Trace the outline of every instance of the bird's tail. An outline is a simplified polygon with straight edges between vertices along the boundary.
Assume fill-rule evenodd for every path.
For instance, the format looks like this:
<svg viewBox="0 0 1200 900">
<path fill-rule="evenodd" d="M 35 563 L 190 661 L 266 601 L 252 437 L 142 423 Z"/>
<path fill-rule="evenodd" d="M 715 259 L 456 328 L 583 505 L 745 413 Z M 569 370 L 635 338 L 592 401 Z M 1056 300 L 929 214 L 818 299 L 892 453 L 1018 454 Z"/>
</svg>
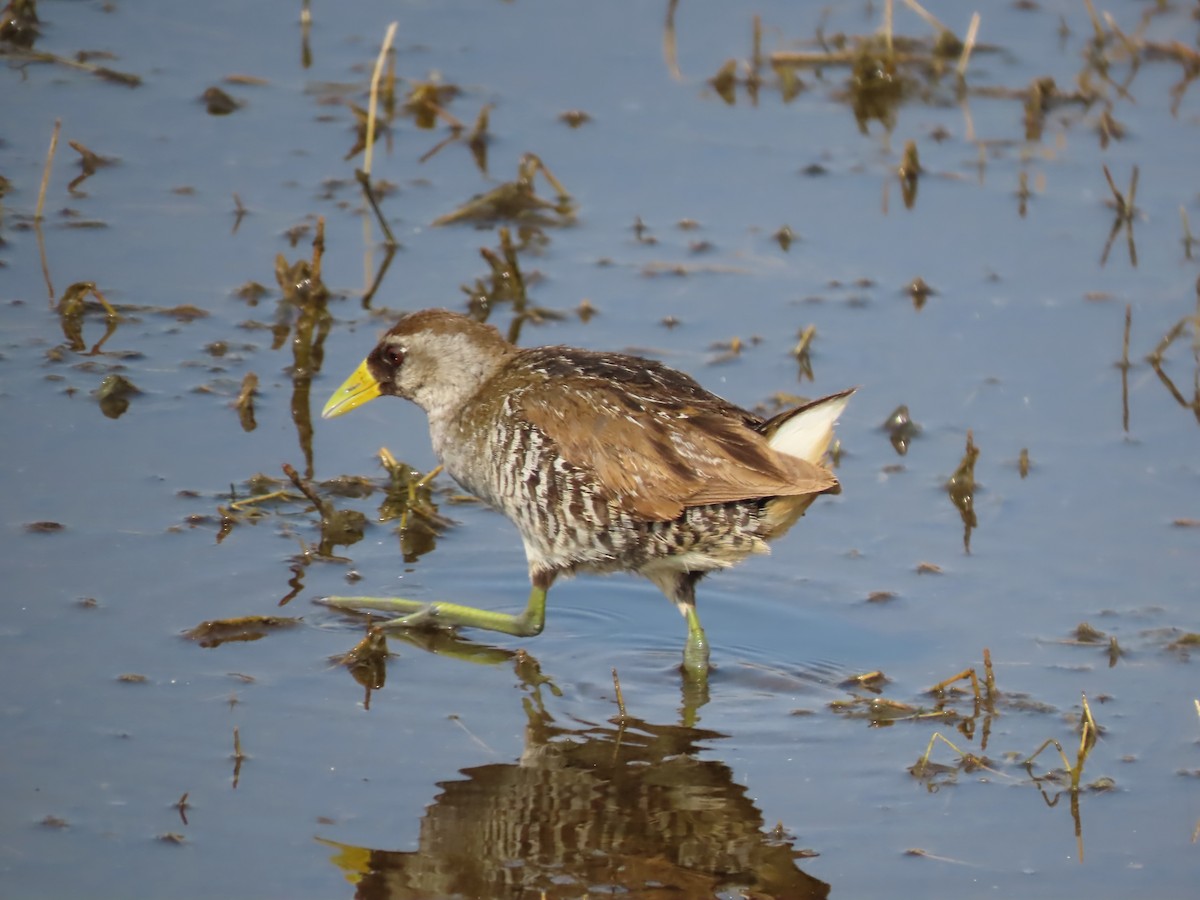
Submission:
<svg viewBox="0 0 1200 900">
<path fill-rule="evenodd" d="M 765 422 L 759 430 L 767 437 L 771 447 L 779 452 L 798 457 L 814 464 L 820 464 L 833 436 L 834 425 L 856 389 L 852 388 L 786 411 Z"/>
<path fill-rule="evenodd" d="M 778 452 L 800 458 L 819 467 L 832 440 L 836 421 L 856 389 L 852 388 L 808 403 L 777 415 L 760 426 L 761 433 L 768 438 L 769 445 Z M 840 484 L 836 480 L 824 491 L 795 496 L 780 496 L 769 501 L 766 507 L 766 538 L 773 539 L 785 533 L 803 514 L 820 493 L 840 493 Z"/>
</svg>

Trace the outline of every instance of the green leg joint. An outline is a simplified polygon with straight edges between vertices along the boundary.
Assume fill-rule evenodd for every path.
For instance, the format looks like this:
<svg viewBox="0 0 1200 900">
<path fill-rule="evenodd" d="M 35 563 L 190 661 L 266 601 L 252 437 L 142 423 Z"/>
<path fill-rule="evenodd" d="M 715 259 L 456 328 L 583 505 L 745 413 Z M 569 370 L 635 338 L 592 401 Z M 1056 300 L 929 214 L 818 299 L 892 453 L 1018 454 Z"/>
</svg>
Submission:
<svg viewBox="0 0 1200 900">
<path fill-rule="evenodd" d="M 531 637 L 541 633 L 544 626 L 547 592 L 546 588 L 534 586 L 531 591 L 526 609 L 520 614 L 501 613 L 447 602 L 425 602 L 396 598 L 366 597 L 327 597 L 317 602 L 336 609 L 363 612 L 378 612 L 398 616 L 380 623 L 379 627 L 387 629 L 411 629 L 445 627 L 472 627 L 522 637 Z"/>
<path fill-rule="evenodd" d="M 688 605 L 686 614 L 688 629 L 688 635 L 683 657 L 683 670 L 686 677 L 696 680 L 705 680 L 710 669 L 709 660 L 709 642 L 701 625 L 694 605 Z"/>
</svg>

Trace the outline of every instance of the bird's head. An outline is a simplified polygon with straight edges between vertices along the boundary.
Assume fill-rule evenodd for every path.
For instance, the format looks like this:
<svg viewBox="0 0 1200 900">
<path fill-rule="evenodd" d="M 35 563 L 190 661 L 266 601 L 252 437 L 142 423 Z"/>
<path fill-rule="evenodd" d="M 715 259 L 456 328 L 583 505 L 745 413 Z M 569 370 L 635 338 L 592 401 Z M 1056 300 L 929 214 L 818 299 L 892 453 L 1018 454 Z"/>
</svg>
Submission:
<svg viewBox="0 0 1200 900">
<path fill-rule="evenodd" d="M 331 418 L 347 413 L 382 395 L 403 397 L 417 403 L 433 418 L 440 418 L 459 410 L 507 360 L 516 350 L 494 327 L 482 324 L 466 316 L 441 309 L 430 309 L 407 315 L 388 331 L 366 358 L 351 375 L 332 395 L 322 411 L 322 418 Z"/>
</svg>

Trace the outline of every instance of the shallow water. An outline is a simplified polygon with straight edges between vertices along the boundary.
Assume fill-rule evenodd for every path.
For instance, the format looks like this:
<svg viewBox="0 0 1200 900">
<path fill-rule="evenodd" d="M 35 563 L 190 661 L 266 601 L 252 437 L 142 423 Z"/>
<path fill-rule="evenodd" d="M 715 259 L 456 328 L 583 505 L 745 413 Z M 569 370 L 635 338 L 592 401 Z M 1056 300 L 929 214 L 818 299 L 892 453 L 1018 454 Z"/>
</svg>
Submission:
<svg viewBox="0 0 1200 900">
<path fill-rule="evenodd" d="M 5 595 L 0 610 L 0 889 L 5 896 L 574 897 L 625 891 L 635 896 L 778 896 L 1192 896 L 1200 819 L 1200 698 L 1183 636 L 1200 632 L 1200 322 L 1187 323 L 1155 369 L 1144 359 L 1197 305 L 1198 247 L 1185 248 L 1179 208 L 1200 221 L 1194 179 L 1199 111 L 1194 87 L 1170 110 L 1181 63 L 1147 51 L 1124 96 L 1092 75 L 1126 133 L 1103 148 L 1096 130 L 1105 102 L 1052 104 L 1040 139 L 1026 140 L 1022 97 L 1010 96 L 1046 74 L 1071 91 L 1093 28 L 1082 3 L 986 8 L 962 103 L 949 76 L 861 131 L 849 109 L 845 67 L 802 72 L 806 89 L 786 103 L 768 66 L 755 104 L 742 84 L 730 106 L 707 83 L 727 59 L 750 59 L 753 15 L 762 16 L 764 53 L 798 48 L 816 32 L 869 35 L 881 12 L 855 8 L 827 19 L 792 4 L 681 4 L 674 12 L 677 78 L 664 47 L 665 3 L 366 4 L 314 11 L 306 67 L 298 4 L 42 4 L 39 52 L 115 54 L 92 62 L 142 77 L 136 89 L 55 63 L 8 60 L 0 76 L 0 322 L 0 477 Z M 823 498 L 770 555 L 705 581 L 698 594 L 716 665 L 706 697 L 680 690 L 683 623 L 651 585 L 628 577 L 556 584 L 544 635 L 526 642 L 469 632 L 428 650 L 393 637 L 384 686 L 367 695 L 338 662 L 363 635 L 363 624 L 311 603 L 330 593 L 392 593 L 517 609 L 529 590 L 516 530 L 485 508 L 451 502 L 449 481 L 435 481 L 439 512 L 453 520 L 430 551 L 403 561 L 394 522 L 374 522 L 381 498 L 323 497 L 368 514 L 364 540 L 320 556 L 320 516 L 299 495 L 221 533 L 221 509 L 256 492 L 247 480 L 289 463 L 319 483 L 354 474 L 382 483 L 379 446 L 423 472 L 435 465 L 419 409 L 387 400 L 332 422 L 312 421 L 325 399 L 401 310 L 467 303 L 461 287 L 489 274 L 478 249 L 498 247 L 497 228 L 430 223 L 515 175 L 523 153 L 537 153 L 578 204 L 575 221 L 518 255 L 534 303 L 565 317 L 523 327 L 520 340 L 647 352 L 744 406 L 860 386 L 839 427 L 841 496 Z M 347 156 L 383 32 L 394 19 L 400 92 L 435 77 L 462 90 L 446 107 L 469 129 L 482 105 L 492 104 L 486 178 L 461 140 L 420 161 L 450 131 L 398 116 L 374 150 L 373 177 L 397 186 L 381 205 L 401 245 L 367 310 L 360 300 L 386 257 Z M 324 216 L 328 334 L 280 295 L 273 260 L 309 258 L 316 216 Z M 203 647 L 181 635 L 203 621 L 272 614 L 303 620 L 258 639 Z M 999 697 L 989 710 L 956 696 L 941 719 L 930 686 L 982 661 L 989 649 Z M 89 299 L 75 350 L 55 306 L 73 282 L 92 281 L 122 317 L 106 342 L 104 310 Z M 971 538 L 943 486 L 962 460 L 969 430 L 980 451 Z M 1050 738 L 1076 763 L 1083 696 L 1102 730 L 1073 793 L 1054 747 L 1020 765 Z M 1103 164 L 1124 192 L 1137 165 L 1134 266 L 1123 229 L 1101 261 L 1115 219 Z M 1137 39 L 1196 48 L 1192 9 L 1156 15 Z M 901 458 L 880 424 L 903 402 L 922 428 Z M 895 170 L 910 138 L 923 165 L 915 205 L 906 210 Z M 909 773 L 936 731 L 989 764 L 977 769 L 939 741 L 930 778 Z M 93 394 L 115 372 L 139 388 L 116 419 Z M 39 236 L 33 212 L 54 120 L 63 122 Z M 233 403 L 247 372 L 259 376 L 254 430 L 244 431 Z M 217 84 L 244 104 L 228 116 L 208 116 L 199 95 Z M 72 139 L 112 161 L 69 192 L 80 167 Z M 806 325 L 816 326 L 809 380 L 789 353 Z M 1109 11 L 1127 36 L 1153 4 L 1121 3 Z M 896 33 L 928 40 L 929 26 L 901 7 Z M 930 6 L 960 36 L 970 14 L 958 4 Z M 845 680 L 878 668 L 889 679 L 878 695 Z M 886 722 L 878 696 L 927 712 Z M 905 287 L 919 276 L 937 291 L 917 310 Z M 1123 420 L 1122 345 L 1126 305 L 1132 314 Z M 1110 79 L 1121 86 L 1132 73 L 1112 41 Z M 1081 621 L 1105 632 L 1094 645 L 1073 640 Z M 236 295 L 251 280 L 269 287 L 256 303 Z M 744 348 L 730 360 L 712 345 L 738 337 Z M 772 236 L 786 223 L 799 238 L 786 251 Z M 574 108 L 592 117 L 577 129 L 558 119 Z M 612 669 L 618 670 L 627 718 L 619 720 Z"/>
</svg>

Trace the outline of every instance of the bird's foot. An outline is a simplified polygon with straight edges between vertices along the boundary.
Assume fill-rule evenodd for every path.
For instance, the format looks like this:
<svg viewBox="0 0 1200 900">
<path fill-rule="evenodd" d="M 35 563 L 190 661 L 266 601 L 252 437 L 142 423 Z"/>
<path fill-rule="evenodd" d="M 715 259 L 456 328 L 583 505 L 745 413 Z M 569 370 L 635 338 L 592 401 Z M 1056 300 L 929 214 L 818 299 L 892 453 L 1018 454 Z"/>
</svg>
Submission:
<svg viewBox="0 0 1200 900">
<path fill-rule="evenodd" d="M 350 597 L 335 596 L 322 598 L 315 602 L 335 609 L 355 612 L 391 614 L 395 617 L 379 623 L 379 627 L 388 628 L 429 628 L 449 626 L 451 623 L 437 621 L 437 603 L 387 597 Z"/>
<path fill-rule="evenodd" d="M 396 617 L 380 622 L 379 627 L 386 629 L 418 629 L 471 627 L 523 637 L 534 636 L 543 631 L 546 591 L 535 586 L 531 592 L 527 608 L 520 614 L 503 613 L 442 601 L 426 602 L 397 598 L 365 597 L 327 597 L 317 601 L 324 605 L 343 610 L 389 614 Z"/>
</svg>

